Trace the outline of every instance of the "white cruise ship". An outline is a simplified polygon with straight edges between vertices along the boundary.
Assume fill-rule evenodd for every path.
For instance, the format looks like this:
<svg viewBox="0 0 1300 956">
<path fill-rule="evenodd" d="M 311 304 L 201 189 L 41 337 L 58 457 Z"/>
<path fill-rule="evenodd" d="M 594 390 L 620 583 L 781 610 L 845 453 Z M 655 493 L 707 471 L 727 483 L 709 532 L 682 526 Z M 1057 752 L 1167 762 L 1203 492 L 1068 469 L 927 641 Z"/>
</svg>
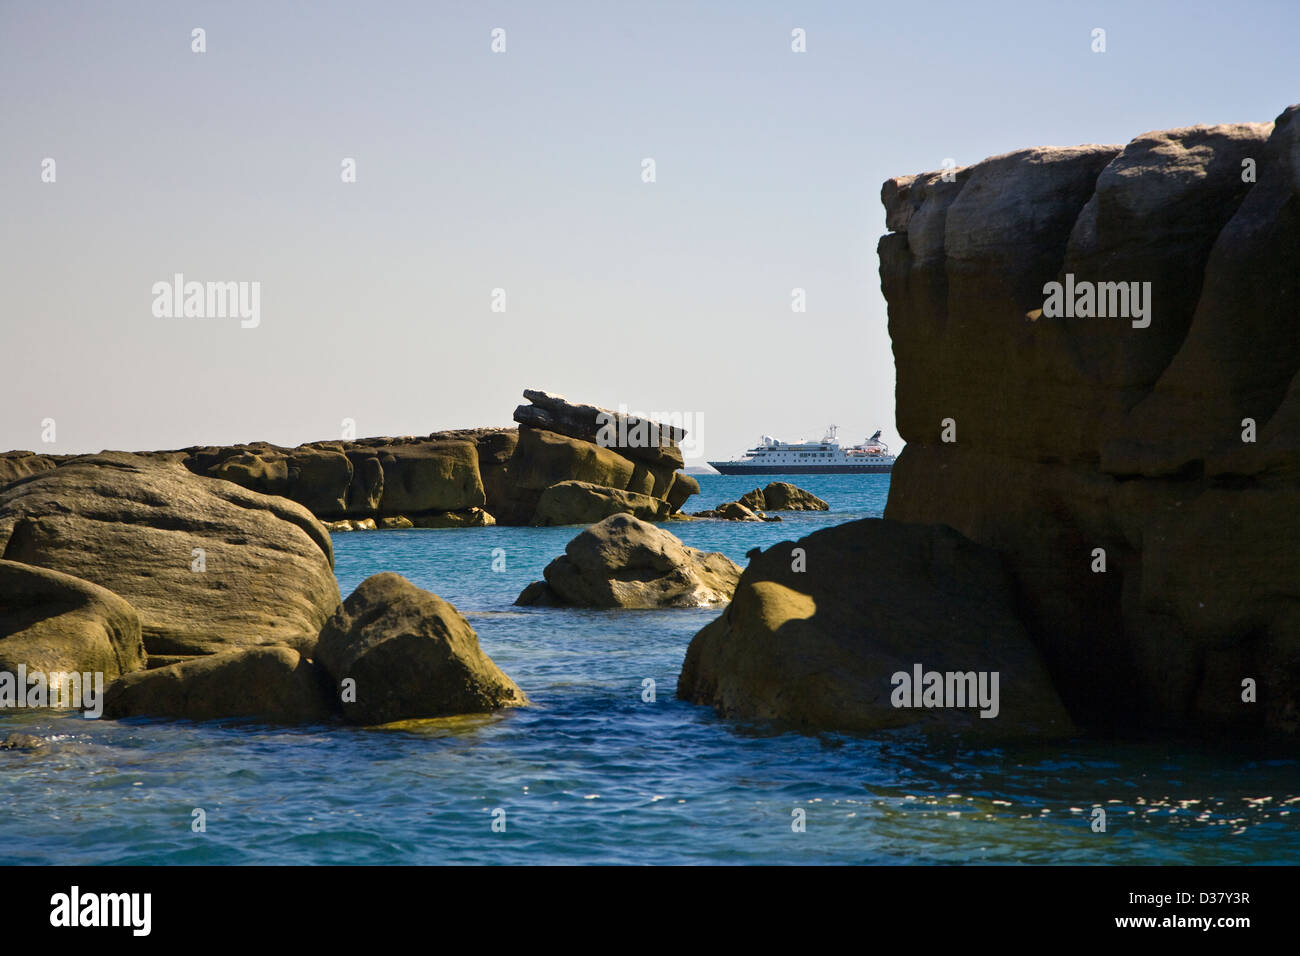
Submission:
<svg viewBox="0 0 1300 956">
<path fill-rule="evenodd" d="M 880 441 L 881 429 L 861 444 L 843 448 L 835 437 L 837 426 L 831 425 L 824 438 L 817 442 L 786 443 L 763 435 L 759 444 L 737 459 L 728 461 L 710 461 L 709 465 L 724 475 L 747 474 L 815 474 L 886 473 L 891 472 L 895 458 L 884 443 Z"/>
</svg>

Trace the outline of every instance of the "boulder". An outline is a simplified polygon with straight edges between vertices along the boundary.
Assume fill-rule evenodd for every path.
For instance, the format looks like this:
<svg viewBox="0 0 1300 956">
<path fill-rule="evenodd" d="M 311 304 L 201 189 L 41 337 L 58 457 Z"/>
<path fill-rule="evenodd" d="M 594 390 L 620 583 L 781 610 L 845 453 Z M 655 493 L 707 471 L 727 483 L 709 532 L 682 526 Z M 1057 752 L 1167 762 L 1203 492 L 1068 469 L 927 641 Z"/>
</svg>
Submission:
<svg viewBox="0 0 1300 956">
<path fill-rule="evenodd" d="M 0 672 L 16 673 L 19 664 L 29 671 L 54 672 L 102 673 L 106 682 L 144 667 L 146 659 L 139 616 L 126 600 L 102 587 L 65 573 L 0 559 Z"/>
<path fill-rule="evenodd" d="M 386 530 L 403 529 L 411 528 L 415 527 L 414 522 L 408 517 L 401 515 L 385 517 L 379 519 L 377 523 L 378 528 Z"/>
<path fill-rule="evenodd" d="M 289 472 L 288 457 L 279 452 L 269 452 L 255 453 L 251 451 L 244 451 L 219 461 L 206 469 L 207 476 L 232 482 L 243 487 L 260 493 L 283 496 L 287 493 L 289 484 Z"/>
<path fill-rule="evenodd" d="M 612 450 L 562 434 L 529 427 L 520 427 L 517 447 L 510 465 L 511 482 L 517 488 L 539 492 L 562 481 L 575 480 L 622 490 L 630 483 L 634 469 L 632 462 Z"/>
<path fill-rule="evenodd" d="M 324 722 L 334 713 L 328 683 L 319 669 L 293 649 L 285 647 L 256 647 L 233 650 L 180 662 L 164 667 L 130 674 L 110 685 L 105 695 L 104 716 L 110 718 L 149 716 L 198 720 L 238 718 L 285 724 Z"/>
<path fill-rule="evenodd" d="M 437 596 L 414 586 L 400 575 L 385 572 L 369 577 L 346 599 L 321 631 L 315 658 L 327 670 L 339 692 L 345 718 L 352 723 L 372 725 L 402 720 L 487 712 L 528 704 L 524 693 L 482 652 L 474 629 L 455 608 Z M 355 697 L 350 696 L 343 681 L 354 681 Z"/>
<path fill-rule="evenodd" d="M 787 482 L 776 481 L 768 484 L 761 492 L 757 489 L 750 493 L 759 495 L 759 504 L 749 506 L 757 511 L 828 511 L 830 506 L 825 501 L 814 495 Z M 741 503 L 747 504 L 748 495 L 741 498 Z"/>
<path fill-rule="evenodd" d="M 0 490 L 0 557 L 77 576 L 116 593 L 139 613 L 145 649 L 152 655 L 177 656 L 206 654 L 251 645 L 285 645 L 307 650 L 339 600 L 329 533 L 305 508 L 287 499 L 258 494 L 229 482 L 196 476 L 178 463 L 113 452 L 78 459 Z"/>
<path fill-rule="evenodd" d="M 698 633 L 689 646 L 678 685 L 680 699 L 711 706 L 727 717 L 776 721 L 805 732 L 866 732 L 905 727 L 996 737 L 1069 734 L 1073 727 L 1032 642 L 1017 617 L 1014 594 L 996 552 L 976 545 L 947 528 L 865 519 L 818 531 L 795 542 L 783 542 L 753 556 L 725 613 Z M 941 702 L 960 706 L 909 706 L 925 701 L 908 693 L 896 707 L 903 685 L 898 673 L 912 680 L 919 666 L 921 673 L 976 674 L 976 683 L 953 680 L 953 694 Z M 968 688 L 979 688 L 979 673 L 985 673 L 986 707 L 964 698 Z"/>
<path fill-rule="evenodd" d="M 740 567 L 721 553 L 706 553 L 688 547 L 670 533 L 628 514 L 615 514 L 584 530 L 569 542 L 564 553 L 544 568 L 545 586 L 529 585 L 515 603 L 610 608 L 651 608 L 708 606 L 728 601 L 740 576 Z"/>
<path fill-rule="evenodd" d="M 670 507 L 667 501 L 646 495 L 609 488 L 581 481 L 563 481 L 549 487 L 542 492 L 531 524 L 542 526 L 553 525 L 592 524 L 613 514 L 626 513 L 647 521 L 663 520 L 668 515 Z"/>
<path fill-rule="evenodd" d="M 379 510 L 383 516 L 452 511 L 482 507 L 486 500 L 478 469 L 478 454 L 474 443 L 459 441 L 448 441 L 384 447 L 377 449 L 377 455 L 383 474 L 383 490 Z"/>
</svg>

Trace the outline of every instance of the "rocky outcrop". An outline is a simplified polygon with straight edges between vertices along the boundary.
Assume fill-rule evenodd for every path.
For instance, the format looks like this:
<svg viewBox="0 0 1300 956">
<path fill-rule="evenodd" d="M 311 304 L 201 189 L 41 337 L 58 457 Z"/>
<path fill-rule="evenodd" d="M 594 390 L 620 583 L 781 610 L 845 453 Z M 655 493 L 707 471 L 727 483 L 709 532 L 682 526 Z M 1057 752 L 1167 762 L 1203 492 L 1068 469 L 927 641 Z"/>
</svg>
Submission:
<svg viewBox="0 0 1300 956">
<path fill-rule="evenodd" d="M 313 723 L 327 721 L 333 714 L 328 684 L 320 670 L 295 650 L 285 647 L 259 647 L 240 649 L 174 663 L 164 667 L 130 674 L 109 686 L 105 694 L 104 717 L 112 718 L 147 716 L 196 720 L 240 718 L 282 724 Z"/>
<path fill-rule="evenodd" d="M 692 517 L 701 518 L 711 518 L 723 520 L 742 521 L 780 521 L 779 516 L 770 516 L 754 510 L 748 505 L 741 502 L 722 502 L 716 508 L 694 513 Z"/>
<path fill-rule="evenodd" d="M 591 405 L 570 402 L 562 396 L 535 389 L 525 389 L 523 395 L 530 403 L 516 408 L 513 419 L 520 424 L 565 435 L 615 450 L 623 456 L 656 464 L 667 464 L 673 469 L 681 468 L 684 463 L 678 444 L 686 435 L 685 429 L 644 418 Z"/>
<path fill-rule="evenodd" d="M 663 520 L 669 515 L 670 504 L 662 499 L 580 481 L 561 481 L 543 490 L 534 513 L 532 524 L 542 526 L 552 525 L 593 524 L 613 514 L 625 513 L 647 521 Z"/>
<path fill-rule="evenodd" d="M 830 506 L 824 500 L 790 483 L 777 481 L 771 482 L 763 489 L 756 488 L 741 497 L 739 503 L 755 511 L 828 511 Z"/>
<path fill-rule="evenodd" d="M 593 406 L 574 403 L 551 393 L 529 389 L 523 393 L 530 403 L 515 409 L 518 428 L 457 429 L 424 436 L 319 442 L 288 448 L 263 443 L 218 447 L 194 447 L 170 454 L 197 474 L 224 479 L 261 493 L 284 496 L 300 503 L 335 530 L 358 529 L 358 523 L 373 519 L 379 527 L 406 527 L 388 519 L 407 518 L 417 527 L 450 527 L 534 523 L 543 492 L 562 481 L 577 481 L 669 502 L 665 514 L 675 513 L 699 484 L 678 471 L 684 462 L 678 444 L 685 430 Z M 36 466 L 16 457 L 12 472 Z M 5 459 L 0 457 L 0 484 L 6 472 Z"/>
<path fill-rule="evenodd" d="M 85 579 L 122 597 L 138 614 L 151 666 L 174 658 L 258 645 L 283 645 L 309 651 L 321 626 L 339 603 L 329 534 L 304 507 L 284 498 L 257 494 L 225 481 L 197 477 L 177 463 L 121 453 L 87 456 L 15 482 L 0 490 L 0 557 Z"/>
<path fill-rule="evenodd" d="M 679 513 L 689 498 L 700 493 L 701 489 L 697 479 L 693 476 L 680 471 L 675 473 L 666 497 L 670 507 L 670 513 Z"/>
<path fill-rule="evenodd" d="M 528 585 L 515 604 L 556 605 L 607 608 L 651 608 L 708 606 L 728 601 L 740 576 L 740 567 L 721 553 L 706 553 L 688 547 L 667 531 L 627 514 L 615 514 L 590 527 L 571 540 L 563 553 L 544 568 L 545 581 Z"/>
<path fill-rule="evenodd" d="M 967 541 L 950 529 L 867 519 L 832 527 L 752 555 L 727 610 L 692 639 L 678 684 L 679 698 L 714 707 L 723 716 L 776 721 L 800 730 L 862 732 L 911 726 L 992 737 L 1067 735 L 1073 728 L 1035 647 L 1017 617 L 1014 592 L 996 553 Z M 928 673 L 945 675 L 938 696 L 925 694 Z"/>
<path fill-rule="evenodd" d="M 572 403 L 557 395 L 527 388 L 523 395 L 531 403 L 517 407 L 513 416 L 519 424 L 519 440 L 509 460 L 503 464 L 504 500 L 498 519 L 506 523 L 535 523 L 543 491 L 563 481 L 579 481 L 618 491 L 670 501 L 666 514 L 676 511 L 689 495 L 692 482 L 683 482 L 674 496 L 671 489 L 682 477 L 677 470 L 684 464 L 678 442 L 687 434 L 680 428 L 590 405 Z"/>
<path fill-rule="evenodd" d="M 381 724 L 399 720 L 485 712 L 528 704 L 524 693 L 481 651 L 475 631 L 454 607 L 435 595 L 420 589 L 395 573 L 380 573 L 364 580 L 337 610 L 321 631 L 315 657 L 333 679 L 346 720 L 361 724 Z"/>
<path fill-rule="evenodd" d="M 59 672 L 102 673 L 106 682 L 144 667 L 146 659 L 139 616 L 127 601 L 102 587 L 65 573 L 0 559 L 0 672 L 17 673 L 19 665 L 48 674 Z"/>
<path fill-rule="evenodd" d="M 880 271 L 898 374 L 896 423 L 907 444 L 893 472 L 886 518 L 947 525 L 1003 554 L 1013 576 L 1020 613 L 1070 711 L 1083 725 L 1102 730 L 1146 729 L 1240 737 L 1300 734 L 1300 562 L 1293 544 L 1300 529 L 1300 342 L 1293 330 L 1300 292 L 1300 131 L 1294 106 L 1272 123 L 1201 126 L 1144 134 L 1125 146 L 1021 150 L 959 171 L 890 180 L 882 191 L 890 233 L 880 241 Z M 1052 297 L 1071 289 L 1070 310 L 1058 315 Z"/>
</svg>

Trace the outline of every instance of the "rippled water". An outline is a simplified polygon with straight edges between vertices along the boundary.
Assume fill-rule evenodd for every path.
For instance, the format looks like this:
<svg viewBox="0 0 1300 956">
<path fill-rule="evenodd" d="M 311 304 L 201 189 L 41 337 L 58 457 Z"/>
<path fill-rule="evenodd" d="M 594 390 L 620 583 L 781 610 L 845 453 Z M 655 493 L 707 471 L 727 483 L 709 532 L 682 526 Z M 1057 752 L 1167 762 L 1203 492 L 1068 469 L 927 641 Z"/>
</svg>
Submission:
<svg viewBox="0 0 1300 956">
<path fill-rule="evenodd" d="M 613 612 L 511 607 L 514 597 L 561 550 L 577 529 L 486 528 L 353 533 L 336 536 L 337 572 L 344 595 L 372 572 L 394 570 L 451 601 L 470 617 L 487 652 L 527 691 L 535 706 L 494 716 L 427 721 L 400 729 L 366 730 L 333 726 L 297 729 L 138 720 L 123 722 L 28 714 L 0 718 L 0 734 L 23 730 L 52 738 L 47 753 L 0 752 L 0 863 L 916 863 L 920 862 L 1293 863 L 1300 847 L 1300 768 L 1295 760 L 1236 757 L 1181 747 L 1093 742 L 974 750 L 905 735 L 804 737 L 718 719 L 710 710 L 674 700 L 676 678 L 690 637 L 717 613 L 697 610 Z M 801 476 L 798 483 L 831 502 L 830 514 L 795 514 L 775 524 L 700 522 L 670 525 L 686 543 L 743 559 L 747 551 L 842 521 L 882 513 L 888 476 Z M 735 497 L 755 484 L 753 479 L 705 475 L 692 511 Z M 1108 833 L 1093 833 L 1088 825 L 1094 804 L 1108 810 Z M 193 809 L 206 810 L 207 832 L 191 832 Z M 791 831 L 794 810 L 806 813 L 806 832 Z M 656 701 L 641 700 L 646 678 L 656 681 Z M 491 570 L 495 548 L 505 551 L 505 571 Z M 505 811 L 505 833 L 491 829 L 497 808 Z"/>
</svg>

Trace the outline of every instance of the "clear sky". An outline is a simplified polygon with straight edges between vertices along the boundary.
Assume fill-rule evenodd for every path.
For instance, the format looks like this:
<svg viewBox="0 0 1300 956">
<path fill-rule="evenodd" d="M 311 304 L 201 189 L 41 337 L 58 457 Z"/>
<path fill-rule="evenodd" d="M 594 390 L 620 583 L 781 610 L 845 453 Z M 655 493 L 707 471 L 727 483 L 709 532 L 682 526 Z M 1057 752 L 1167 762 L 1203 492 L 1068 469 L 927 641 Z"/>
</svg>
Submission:
<svg viewBox="0 0 1300 956">
<path fill-rule="evenodd" d="M 884 227 L 878 192 L 883 179 L 1034 145 L 1127 141 L 1143 131 L 1202 123 L 1270 120 L 1300 96 L 1295 45 L 1300 6 L 1293 2 L 1063 3 L 669 2 L 355 3 L 0 2 L 0 268 L 4 283 L 0 447 L 70 452 L 269 440 L 284 444 L 339 437 L 341 419 L 355 419 L 357 435 L 420 434 L 448 427 L 507 424 L 525 386 L 600 405 L 689 415 L 703 423 L 695 455 L 730 458 L 764 434 L 816 438 L 829 421 L 854 441 L 882 426 L 893 445 L 893 367 L 874 247 Z M 155 317 L 153 285 L 180 272 L 190 281 L 260 282 L 260 325 L 243 329 L 238 318 Z M 792 289 L 806 289 L 807 312 L 792 312 Z M 206 53 L 191 52 L 193 28 L 206 30 Z M 791 52 L 793 29 L 806 30 L 806 53 Z M 343 159 L 356 160 L 356 183 L 341 182 Z M 1106 53 L 1091 52 L 1095 27 L 1106 29 Z M 505 29 L 506 52 L 492 53 L 492 29 Z M 505 313 L 491 311 L 493 289 L 505 289 Z M 55 159 L 55 183 L 41 181 L 44 159 Z M 55 420 L 55 442 L 42 442 L 42 420 Z M 656 182 L 643 183 L 643 159 L 654 159 Z"/>
</svg>

